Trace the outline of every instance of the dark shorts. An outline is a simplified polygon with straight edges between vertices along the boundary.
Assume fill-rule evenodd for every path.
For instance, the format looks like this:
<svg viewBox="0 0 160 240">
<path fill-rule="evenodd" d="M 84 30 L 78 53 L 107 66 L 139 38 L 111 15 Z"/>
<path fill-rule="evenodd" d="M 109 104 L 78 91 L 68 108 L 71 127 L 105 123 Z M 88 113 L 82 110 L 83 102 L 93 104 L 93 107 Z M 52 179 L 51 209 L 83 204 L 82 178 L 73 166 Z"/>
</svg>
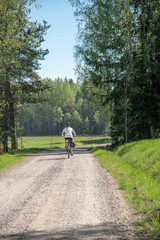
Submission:
<svg viewBox="0 0 160 240">
<path fill-rule="evenodd" d="M 65 140 L 73 142 L 71 141 L 74 139 L 70 138 L 65 138 Z"/>
</svg>

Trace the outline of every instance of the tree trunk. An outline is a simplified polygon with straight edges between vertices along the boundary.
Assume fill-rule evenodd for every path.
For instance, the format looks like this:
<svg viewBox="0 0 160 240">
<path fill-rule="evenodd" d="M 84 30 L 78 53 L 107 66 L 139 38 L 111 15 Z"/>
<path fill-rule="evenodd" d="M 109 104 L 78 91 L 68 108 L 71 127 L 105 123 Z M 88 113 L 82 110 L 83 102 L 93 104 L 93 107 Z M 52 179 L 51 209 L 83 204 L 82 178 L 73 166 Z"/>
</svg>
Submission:
<svg viewBox="0 0 160 240">
<path fill-rule="evenodd" d="M 14 104 L 13 100 L 12 100 L 9 105 L 10 109 L 10 120 L 11 136 L 11 149 L 13 150 L 17 150 L 17 133 L 16 129 L 17 131 L 16 124 L 16 115 L 15 111 Z"/>
<path fill-rule="evenodd" d="M 59 124 L 59 137 L 61 132 L 60 131 L 60 121 Z"/>
<path fill-rule="evenodd" d="M 7 72 L 6 76 L 5 89 L 5 104 L 4 119 L 4 141 L 3 143 L 4 147 L 4 151 L 7 152 L 8 152 L 8 142 L 9 126 L 9 104 L 10 92 L 10 88 L 9 75 Z"/>
<path fill-rule="evenodd" d="M 125 89 L 125 142 L 127 145 L 128 141 L 128 123 L 127 125 L 128 119 L 128 111 L 127 96 L 127 80 L 126 78 Z"/>
</svg>

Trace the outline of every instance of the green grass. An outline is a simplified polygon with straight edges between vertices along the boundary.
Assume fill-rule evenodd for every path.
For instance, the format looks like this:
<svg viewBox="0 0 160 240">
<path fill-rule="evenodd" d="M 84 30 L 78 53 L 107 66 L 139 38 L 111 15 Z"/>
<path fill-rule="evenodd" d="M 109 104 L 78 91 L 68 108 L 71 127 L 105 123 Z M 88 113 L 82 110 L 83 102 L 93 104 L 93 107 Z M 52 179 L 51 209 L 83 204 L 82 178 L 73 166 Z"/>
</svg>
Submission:
<svg viewBox="0 0 160 240">
<path fill-rule="evenodd" d="M 42 150 L 47 149 L 45 150 L 59 148 L 64 148 L 64 138 L 62 137 L 23 137 L 22 139 L 22 143 L 23 149 L 30 149 L 34 148 Z M 109 140 L 109 138 L 107 137 L 77 137 L 73 139 L 76 145 L 76 147 L 89 145 L 96 144 L 104 143 L 104 142 Z M 20 137 L 18 143 L 19 149 L 21 149 L 21 141 Z"/>
<path fill-rule="evenodd" d="M 138 216 L 139 221 L 137 222 L 144 234 L 146 239 L 160 239 L 160 140 L 147 140 L 136 142 L 130 143 L 119 147 L 113 152 L 107 151 L 100 149 L 94 149 L 93 152 L 98 158 L 103 167 L 107 169 L 114 177 L 118 183 L 120 188 L 124 191 L 131 207 L 135 208 L 135 212 Z"/>
<path fill-rule="evenodd" d="M 34 153 L 39 152 L 45 150 L 47 150 L 59 148 L 64 148 L 64 138 L 62 137 L 23 137 L 21 141 L 21 138 L 18 139 L 18 148 L 19 150 L 14 152 L 4 153 L 4 156 L 0 151 L 0 172 L 2 172 L 14 166 L 21 161 Z M 81 146 L 100 143 L 104 142 L 108 140 L 108 138 L 102 137 L 76 137 L 74 140 L 76 147 Z"/>
</svg>

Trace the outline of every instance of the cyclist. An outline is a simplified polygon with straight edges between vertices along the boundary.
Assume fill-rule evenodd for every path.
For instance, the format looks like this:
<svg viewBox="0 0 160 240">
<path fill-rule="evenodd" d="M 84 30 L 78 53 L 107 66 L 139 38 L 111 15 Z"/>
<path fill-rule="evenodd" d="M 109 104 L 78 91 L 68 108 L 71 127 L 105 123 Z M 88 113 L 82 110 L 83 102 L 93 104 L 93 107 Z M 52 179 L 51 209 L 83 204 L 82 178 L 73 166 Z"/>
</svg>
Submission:
<svg viewBox="0 0 160 240">
<path fill-rule="evenodd" d="M 66 126 L 63 130 L 61 134 L 61 136 L 65 136 L 65 148 L 67 148 L 67 141 L 70 140 L 72 141 L 73 139 L 73 134 L 75 138 L 76 137 L 76 133 L 73 128 L 70 127 L 70 123 L 68 122 L 66 125 Z M 72 146 L 71 149 L 71 155 L 73 156 Z"/>
</svg>

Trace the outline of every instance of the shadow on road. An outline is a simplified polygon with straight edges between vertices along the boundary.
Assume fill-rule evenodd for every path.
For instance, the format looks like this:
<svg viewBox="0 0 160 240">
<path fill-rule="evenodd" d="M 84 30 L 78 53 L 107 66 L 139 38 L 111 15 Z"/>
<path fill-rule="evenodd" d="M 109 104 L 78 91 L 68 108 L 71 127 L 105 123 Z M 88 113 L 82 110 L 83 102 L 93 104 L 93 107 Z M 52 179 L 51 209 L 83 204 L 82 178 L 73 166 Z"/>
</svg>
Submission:
<svg viewBox="0 0 160 240">
<path fill-rule="evenodd" d="M 60 231 L 60 229 L 56 230 L 46 231 L 37 231 L 27 232 L 19 234 L 5 235 L 4 236 L 0 235 L 0 240 L 52 240 L 63 240 L 83 239 L 92 240 L 100 240 L 104 239 L 111 240 L 129 240 L 138 239 L 137 237 L 133 236 L 135 234 L 125 225 L 117 225 L 114 223 L 110 222 L 106 222 L 98 225 L 84 226 L 79 226 L 78 225 L 76 229 L 69 229 Z"/>
<path fill-rule="evenodd" d="M 41 158 L 36 161 L 53 161 L 57 160 L 59 161 L 68 159 L 68 155 L 65 149 L 60 149 L 58 150 L 50 150 L 46 152 L 36 154 L 33 156 L 40 156 Z M 86 154 L 90 154 L 90 153 L 86 147 L 86 149 L 82 148 L 77 148 L 73 150 L 73 156 L 71 156 L 72 158 L 77 155 Z M 48 156 L 48 158 L 45 157 Z M 52 157 L 53 155 L 53 159 Z"/>
<path fill-rule="evenodd" d="M 67 154 L 67 153 L 65 149 L 53 149 L 55 150 L 50 150 L 38 153 L 36 153 L 32 156 L 52 156 L 50 155 L 56 156 L 63 155 Z M 89 147 L 76 147 L 78 148 L 74 148 L 73 151 L 74 154 L 88 154 L 91 153 L 87 150 L 89 150 Z"/>
<path fill-rule="evenodd" d="M 57 149 L 59 148 L 55 149 L 47 150 L 43 149 L 41 152 L 40 149 L 36 149 L 35 148 L 31 149 L 35 151 L 36 152 L 31 155 L 34 156 L 40 156 L 44 155 L 42 156 L 53 155 L 61 155 L 66 153 L 65 149 L 64 148 L 62 149 Z M 89 149 L 96 147 L 105 148 L 106 148 L 106 145 L 110 145 L 110 142 L 105 143 L 96 145 L 91 145 L 79 147 L 75 147 L 74 149 L 74 153 L 77 154 L 87 154 Z M 25 154 L 25 150 L 24 149 L 24 154 L 20 156 L 28 157 L 28 154 Z"/>
</svg>

